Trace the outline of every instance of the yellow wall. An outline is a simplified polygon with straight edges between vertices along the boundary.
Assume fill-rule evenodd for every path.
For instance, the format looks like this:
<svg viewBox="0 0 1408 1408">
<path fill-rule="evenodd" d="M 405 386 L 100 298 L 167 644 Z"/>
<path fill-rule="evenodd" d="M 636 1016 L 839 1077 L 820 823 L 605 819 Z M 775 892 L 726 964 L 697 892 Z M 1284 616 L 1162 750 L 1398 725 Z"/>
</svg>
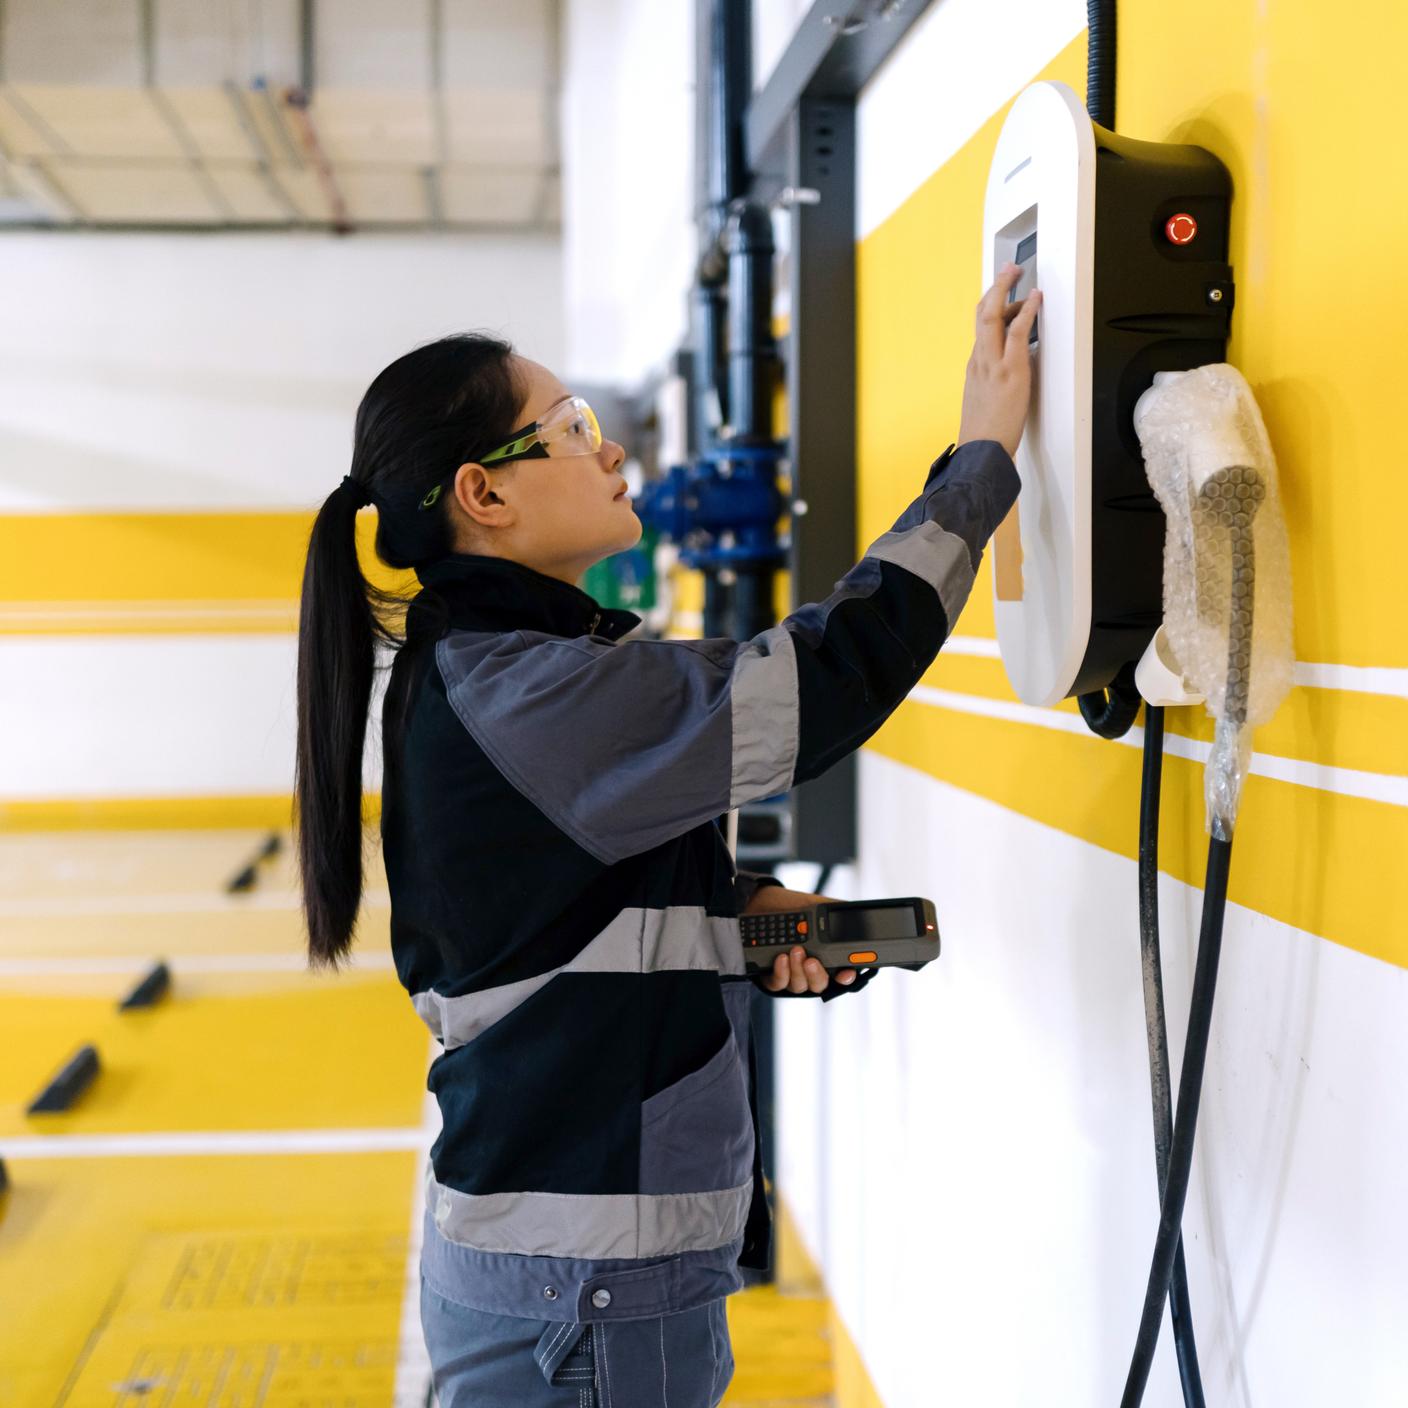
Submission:
<svg viewBox="0 0 1408 1408">
<path fill-rule="evenodd" d="M 0 515 L 0 634 L 296 631 L 302 574 L 315 512 L 172 512 Z M 373 509 L 358 516 L 357 537 L 364 572 L 382 589 L 415 593 L 415 576 L 386 568 L 373 551 L 377 515 Z"/>
<path fill-rule="evenodd" d="M 1395 84 L 1375 76 L 1366 52 L 1401 53 L 1408 31 L 1402 8 L 1377 5 L 1377 23 L 1357 9 L 1353 25 L 1323 6 L 1197 0 L 1176 8 L 1124 5 L 1119 26 L 1118 129 L 1134 138 L 1201 143 L 1227 163 L 1235 183 L 1231 256 L 1239 291 L 1228 355 L 1252 382 L 1275 446 L 1292 549 L 1296 659 L 1306 662 L 1403 668 L 1408 662 L 1402 610 L 1408 596 L 1408 556 L 1401 548 L 1408 489 L 1396 452 L 1403 310 L 1408 303 L 1408 183 L 1382 143 L 1397 128 Z M 858 251 L 859 423 L 859 547 L 887 529 L 937 450 L 954 438 L 981 270 L 980 236 L 985 177 L 1005 107 L 861 243 Z M 1335 791 L 1252 776 L 1246 788 L 1231 879 L 1231 899 L 1360 951 L 1408 966 L 1408 809 Z M 909 701 L 870 742 L 874 750 L 1118 853 L 1135 854 L 1139 756 L 1132 747 Z M 1259 753 L 1378 774 L 1408 774 L 1408 699 L 1298 686 L 1254 742 Z M 1168 758 L 1160 863 L 1179 879 L 1201 884 L 1205 848 L 1201 765 Z M 941 654 L 924 683 L 963 695 L 1014 700 L 999 661 Z M 995 636 L 986 561 L 957 630 L 967 636 Z M 1086 41 L 1082 34 L 1041 73 L 1084 92 Z M 1210 737 L 1202 709 L 1169 710 L 1170 732 Z"/>
</svg>

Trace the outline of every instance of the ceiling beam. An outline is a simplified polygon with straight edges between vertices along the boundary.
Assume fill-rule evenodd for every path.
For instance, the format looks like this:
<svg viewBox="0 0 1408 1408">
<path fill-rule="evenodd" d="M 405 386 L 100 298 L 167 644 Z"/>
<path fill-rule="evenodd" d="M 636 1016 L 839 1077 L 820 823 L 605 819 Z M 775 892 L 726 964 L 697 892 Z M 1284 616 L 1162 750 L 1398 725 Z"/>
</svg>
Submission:
<svg viewBox="0 0 1408 1408">
<path fill-rule="evenodd" d="M 303 223 L 303 216 L 274 172 L 270 152 L 247 110 L 243 93 L 235 82 L 227 79 L 222 86 L 237 120 L 256 157 L 256 167 L 266 187 L 277 203 L 284 207 L 292 223 Z"/>
</svg>

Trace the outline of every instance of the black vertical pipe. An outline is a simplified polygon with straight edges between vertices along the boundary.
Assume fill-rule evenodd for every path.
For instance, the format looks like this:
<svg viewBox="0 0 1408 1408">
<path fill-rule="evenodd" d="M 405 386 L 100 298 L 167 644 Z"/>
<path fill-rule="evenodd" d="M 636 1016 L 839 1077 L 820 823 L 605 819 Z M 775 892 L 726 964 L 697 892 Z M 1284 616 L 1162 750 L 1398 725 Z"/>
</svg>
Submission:
<svg viewBox="0 0 1408 1408">
<path fill-rule="evenodd" d="M 773 242 L 771 220 L 767 210 L 757 202 L 742 200 L 733 203 L 728 228 L 728 315 L 729 421 L 735 441 L 746 446 L 771 442 L 771 397 L 776 375 L 777 357 L 771 326 Z"/>
<path fill-rule="evenodd" d="M 776 613 L 773 597 L 775 569 L 769 566 L 742 566 L 737 570 L 734 601 L 734 628 L 737 639 L 747 640 L 776 624 Z"/>
<path fill-rule="evenodd" d="M 731 590 L 721 582 L 717 570 L 704 573 L 704 595 L 702 633 L 706 638 L 730 635 L 733 600 Z"/>
<path fill-rule="evenodd" d="M 751 0 L 697 0 L 696 19 L 697 62 L 696 67 L 697 116 L 696 127 L 696 218 L 698 226 L 700 265 L 695 301 L 696 405 L 707 409 L 716 399 L 723 421 L 734 423 L 722 361 L 722 294 L 705 292 L 726 277 L 720 254 L 730 203 L 740 194 L 747 181 L 744 157 L 743 114 L 752 91 Z M 717 442 L 702 423 L 697 451 L 706 451 Z"/>
<path fill-rule="evenodd" d="M 728 228 L 729 278 L 729 403 L 733 445 L 763 446 L 772 444 L 772 397 L 777 378 L 778 356 L 772 332 L 773 260 L 775 251 L 770 214 L 760 203 L 740 199 L 733 204 Z M 773 626 L 777 620 L 774 602 L 775 565 L 769 562 L 739 564 L 735 588 L 734 636 L 747 640 Z"/>
<path fill-rule="evenodd" d="M 299 9 L 300 41 L 300 58 L 301 64 L 300 85 L 304 94 L 311 99 L 314 90 L 315 68 L 315 23 L 314 0 L 300 0 Z"/>
<path fill-rule="evenodd" d="M 693 394 L 697 440 L 691 448 L 698 454 L 716 446 L 720 421 L 726 419 L 727 405 L 719 371 L 724 358 L 725 302 L 724 290 L 718 283 L 697 282 L 693 291 L 694 339 L 694 367 Z"/>
</svg>

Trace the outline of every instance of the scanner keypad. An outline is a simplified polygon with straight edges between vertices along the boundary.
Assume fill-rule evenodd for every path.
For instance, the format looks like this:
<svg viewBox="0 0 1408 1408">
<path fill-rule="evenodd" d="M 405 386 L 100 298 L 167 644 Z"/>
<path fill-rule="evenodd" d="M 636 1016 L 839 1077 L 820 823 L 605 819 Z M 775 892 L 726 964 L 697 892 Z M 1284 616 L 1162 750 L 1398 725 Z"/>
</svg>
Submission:
<svg viewBox="0 0 1408 1408">
<path fill-rule="evenodd" d="M 742 922 L 742 939 L 745 947 L 779 947 L 806 940 L 810 927 L 806 912 L 747 915 Z"/>
</svg>

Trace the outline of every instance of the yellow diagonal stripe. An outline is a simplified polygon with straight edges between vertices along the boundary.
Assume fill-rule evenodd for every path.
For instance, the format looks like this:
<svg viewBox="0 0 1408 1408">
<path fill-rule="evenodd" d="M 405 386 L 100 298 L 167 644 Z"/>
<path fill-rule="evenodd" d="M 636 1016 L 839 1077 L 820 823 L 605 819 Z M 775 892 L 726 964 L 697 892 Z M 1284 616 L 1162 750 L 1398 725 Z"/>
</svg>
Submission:
<svg viewBox="0 0 1408 1408">
<path fill-rule="evenodd" d="M 1408 931 L 1393 918 L 1408 912 L 1408 877 L 1401 859 L 1408 851 L 1408 809 L 1253 776 L 1247 778 L 1236 835 L 1229 896 L 1235 902 L 1384 961 L 1408 967 Z M 868 744 L 869 749 L 1062 831 L 1131 858 L 1136 857 L 1141 763 L 1139 751 L 1104 740 L 977 716 L 909 700 L 899 708 Z M 1165 758 L 1159 866 L 1180 880 L 1201 887 L 1206 853 L 1202 765 L 1171 756 Z"/>
</svg>

